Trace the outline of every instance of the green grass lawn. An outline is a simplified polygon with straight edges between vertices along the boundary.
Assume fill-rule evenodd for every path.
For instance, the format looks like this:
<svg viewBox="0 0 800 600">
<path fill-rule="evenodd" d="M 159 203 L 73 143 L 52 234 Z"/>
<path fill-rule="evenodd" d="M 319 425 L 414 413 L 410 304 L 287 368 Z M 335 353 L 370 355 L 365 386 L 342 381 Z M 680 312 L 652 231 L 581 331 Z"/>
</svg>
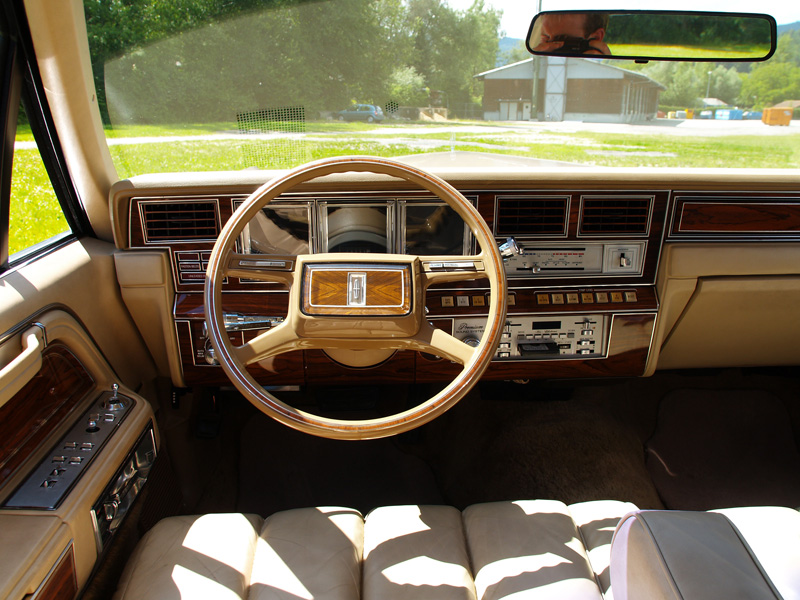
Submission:
<svg viewBox="0 0 800 600">
<path fill-rule="evenodd" d="M 694 59 L 699 61 L 730 60 L 740 59 L 755 60 L 762 58 L 768 54 L 770 46 L 744 46 L 737 48 L 723 48 L 656 45 L 616 44 L 608 43 L 613 57 L 626 56 L 645 56 L 653 58 L 671 58 Z"/>
<path fill-rule="evenodd" d="M 10 212 L 9 219 L 9 253 L 13 254 L 61 233 L 70 230 L 57 199 L 37 149 L 15 149 L 12 176 Z"/>
<path fill-rule="evenodd" d="M 250 168 L 287 168 L 324 157 L 355 154 L 393 157 L 422 152 L 442 152 L 450 149 L 505 154 L 607 167 L 661 167 L 800 168 L 800 135 L 699 137 L 659 135 L 544 132 L 538 135 L 535 130 L 510 130 L 501 123 L 469 122 L 382 124 L 376 130 L 385 133 L 396 128 L 397 134 L 375 135 L 376 125 L 327 121 L 307 123 L 305 136 L 289 139 L 184 140 L 137 144 L 123 143 L 109 145 L 120 178 L 125 178 L 144 173 L 235 170 Z M 68 229 L 36 149 L 16 148 L 13 171 L 10 252 L 14 253 Z M 172 126 L 130 126 L 106 131 L 109 139 L 174 136 L 185 137 L 237 131 L 235 123 L 216 123 L 208 125 Z M 498 128 L 497 134 L 484 131 L 478 133 L 442 131 L 453 124 Z M 31 133 L 22 127 L 17 136 L 18 143 L 32 141 Z"/>
</svg>

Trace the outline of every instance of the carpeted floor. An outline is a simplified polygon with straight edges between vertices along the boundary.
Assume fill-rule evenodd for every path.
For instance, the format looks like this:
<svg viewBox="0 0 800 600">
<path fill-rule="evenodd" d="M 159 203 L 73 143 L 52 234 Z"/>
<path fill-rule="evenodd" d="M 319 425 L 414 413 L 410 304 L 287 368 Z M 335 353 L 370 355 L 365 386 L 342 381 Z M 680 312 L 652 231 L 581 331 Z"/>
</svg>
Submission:
<svg viewBox="0 0 800 600">
<path fill-rule="evenodd" d="M 645 468 L 643 448 L 636 434 L 600 407 L 565 399 L 562 393 L 525 386 L 500 383 L 482 386 L 480 395 L 469 396 L 442 418 L 432 424 L 436 440 L 443 440 L 433 461 L 447 502 L 462 507 L 476 502 L 523 499 L 555 499 L 570 503 L 601 499 L 615 499 L 632 502 L 643 508 L 659 508 L 662 504 Z"/>
<path fill-rule="evenodd" d="M 415 432 L 394 438 L 367 442 L 330 441 L 298 433 L 247 407 L 225 416 L 222 436 L 214 442 L 216 467 L 199 506 L 201 510 L 239 510 L 267 515 L 286 508 L 315 505 L 345 505 L 367 512 L 378 505 L 417 503 L 451 504 L 460 507 L 493 500 L 551 498 L 570 503 L 596 499 L 628 500 L 643 508 L 699 509 L 752 504 L 800 505 L 800 458 L 795 440 L 800 413 L 800 380 L 795 372 L 730 371 L 672 372 L 649 378 L 593 382 L 483 383 L 449 412 Z M 325 396 L 325 409 L 345 418 L 362 418 L 377 407 L 341 390 Z M 372 397 L 394 396 L 392 410 L 410 400 L 400 388 L 381 392 Z M 302 393 L 295 401 L 318 401 Z"/>
<path fill-rule="evenodd" d="M 344 505 L 366 511 L 378 505 L 413 503 L 446 503 L 462 508 L 475 503 L 506 499 L 552 498 L 569 503 L 597 499 L 618 499 L 633 502 L 646 509 L 662 506 L 645 467 L 643 447 L 638 437 L 598 407 L 568 401 L 539 399 L 534 402 L 505 398 L 502 386 L 488 385 L 464 399 L 459 405 L 415 434 L 367 442 L 344 442 L 325 440 L 297 433 L 260 415 L 252 418 L 242 430 L 238 510 L 267 514 L 285 508 L 316 505 Z"/>
<path fill-rule="evenodd" d="M 769 392 L 757 390 L 714 390 L 678 389 L 668 394 L 661 403 L 656 432 L 647 444 L 647 467 L 666 507 L 690 510 L 703 510 L 733 506 L 776 505 L 800 508 L 800 458 L 790 424 L 790 416 L 780 399 Z"/>
<path fill-rule="evenodd" d="M 402 504 L 440 504 L 444 502 L 430 467 L 420 458 L 403 450 L 397 440 L 343 441 L 324 439 L 296 432 L 259 413 L 244 426 L 241 437 L 239 498 L 237 510 L 265 515 L 281 510 L 305 506 L 342 506 L 359 510 L 364 514 L 376 506 Z"/>
</svg>

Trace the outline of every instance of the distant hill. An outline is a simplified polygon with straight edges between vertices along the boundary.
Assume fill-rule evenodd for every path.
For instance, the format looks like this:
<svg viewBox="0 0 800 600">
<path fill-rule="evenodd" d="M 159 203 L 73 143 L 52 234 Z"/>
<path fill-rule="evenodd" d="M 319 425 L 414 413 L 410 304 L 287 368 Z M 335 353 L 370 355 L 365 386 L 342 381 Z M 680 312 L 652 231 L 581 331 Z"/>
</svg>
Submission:
<svg viewBox="0 0 800 600">
<path fill-rule="evenodd" d="M 778 35 L 779 35 L 785 32 L 800 29 L 800 21 L 789 24 L 779 25 L 777 27 L 777 31 Z"/>
<path fill-rule="evenodd" d="M 502 66 L 504 63 L 501 58 L 505 52 L 512 50 L 519 42 L 524 44 L 524 40 L 520 38 L 503 37 L 498 40 L 498 49 L 497 53 L 496 66 Z"/>
<path fill-rule="evenodd" d="M 522 38 L 516 38 L 504 37 L 498 40 L 498 52 L 503 52 L 511 49 L 516 46 L 518 42 L 523 42 Z M 800 26 L 800 23 L 796 24 L 796 25 Z"/>
</svg>

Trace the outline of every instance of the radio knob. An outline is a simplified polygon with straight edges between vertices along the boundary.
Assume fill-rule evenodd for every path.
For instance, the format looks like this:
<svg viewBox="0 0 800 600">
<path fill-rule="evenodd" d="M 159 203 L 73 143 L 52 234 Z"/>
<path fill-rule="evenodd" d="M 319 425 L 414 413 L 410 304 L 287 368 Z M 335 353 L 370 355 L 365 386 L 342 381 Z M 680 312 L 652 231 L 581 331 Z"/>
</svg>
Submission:
<svg viewBox="0 0 800 600">
<path fill-rule="evenodd" d="M 467 337 L 462 339 L 461 341 L 471 347 L 478 347 L 480 343 L 479 339 L 473 336 L 469 336 Z"/>
</svg>

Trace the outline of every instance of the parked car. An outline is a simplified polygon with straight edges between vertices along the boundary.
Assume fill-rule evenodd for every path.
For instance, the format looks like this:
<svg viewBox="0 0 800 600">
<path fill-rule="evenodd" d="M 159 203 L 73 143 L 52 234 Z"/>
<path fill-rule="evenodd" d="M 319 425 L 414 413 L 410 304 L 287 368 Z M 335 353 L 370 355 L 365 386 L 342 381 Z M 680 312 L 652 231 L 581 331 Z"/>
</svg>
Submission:
<svg viewBox="0 0 800 600">
<path fill-rule="evenodd" d="M 370 123 L 383 121 L 384 115 L 382 108 L 380 106 L 368 104 L 356 104 L 348 108 L 338 111 L 334 113 L 336 119 L 340 121 L 364 121 Z"/>
<path fill-rule="evenodd" d="M 700 12 L 551 13 L 533 40 L 533 2 L 498 0 L 461 10 L 442 1 L 366 2 L 7 0 L 0 5 L 0 119 L 0 597 L 8 600 L 138 598 L 611 598 L 799 598 L 800 578 L 800 161 L 797 126 L 649 120 L 668 85 L 655 80 L 684 66 L 695 39 L 703 59 L 774 59 L 776 22 L 729 12 L 731 3 L 695 1 Z M 390 108 L 401 98 L 430 98 L 432 90 L 448 110 L 448 122 L 386 122 L 380 127 L 342 127 L 311 116 L 361 97 Z M 513 26 L 540 55 L 497 68 L 498 39 Z M 708 96 L 719 75 L 702 64 L 675 80 Z M 800 20 L 796 4 L 767 0 L 757 5 L 788 23 Z M 798 70 L 778 63 L 780 90 Z M 378 105 L 363 105 L 366 120 L 383 118 Z"/>
</svg>

